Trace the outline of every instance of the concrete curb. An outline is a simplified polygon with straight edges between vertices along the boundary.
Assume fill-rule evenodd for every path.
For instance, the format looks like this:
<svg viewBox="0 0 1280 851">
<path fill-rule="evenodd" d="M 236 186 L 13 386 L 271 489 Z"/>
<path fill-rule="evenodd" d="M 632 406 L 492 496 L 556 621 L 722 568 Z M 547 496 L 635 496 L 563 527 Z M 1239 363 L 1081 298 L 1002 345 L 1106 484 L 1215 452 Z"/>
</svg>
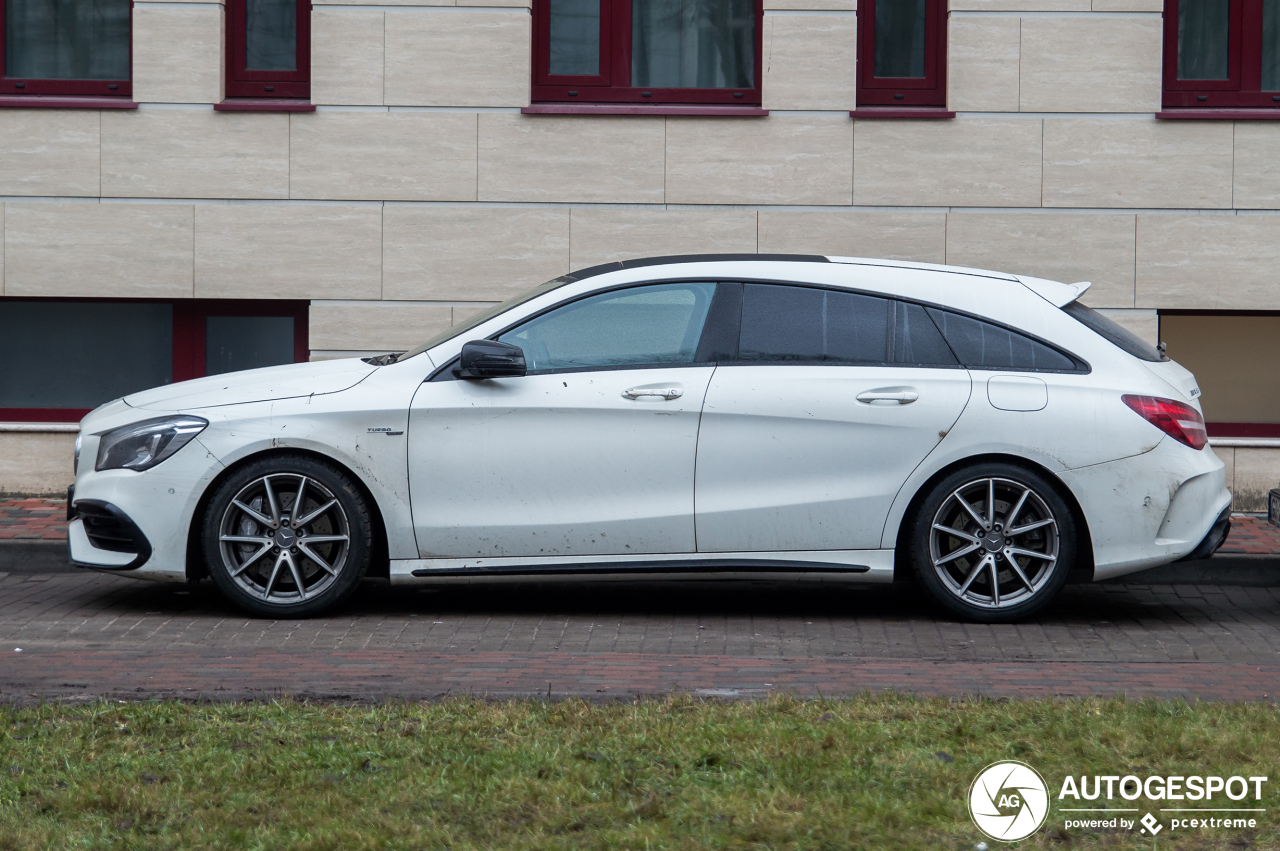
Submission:
<svg viewBox="0 0 1280 851">
<path fill-rule="evenodd" d="M 0 540 L 0 572 L 23 574 L 50 573 L 70 573 L 82 570 L 71 565 L 69 561 L 69 549 L 66 540 Z"/>
<path fill-rule="evenodd" d="M 1280 586 L 1280 556 L 1228 554 L 1220 554 L 1208 559 L 1176 563 L 1110 580 L 1107 584 L 1194 585 L 1223 585 L 1257 587 Z M 70 565 L 67 542 L 54 540 L 23 540 L 19 541 L 0 541 L 0 573 L 28 574 L 71 573 L 82 569 Z"/>
</svg>

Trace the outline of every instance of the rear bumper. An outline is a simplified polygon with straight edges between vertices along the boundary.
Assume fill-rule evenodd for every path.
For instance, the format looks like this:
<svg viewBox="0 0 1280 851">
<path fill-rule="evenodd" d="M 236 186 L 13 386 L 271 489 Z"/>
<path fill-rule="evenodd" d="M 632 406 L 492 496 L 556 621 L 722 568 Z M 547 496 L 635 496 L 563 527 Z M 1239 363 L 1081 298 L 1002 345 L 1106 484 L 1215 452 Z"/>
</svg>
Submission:
<svg viewBox="0 0 1280 851">
<path fill-rule="evenodd" d="M 1232 498 L 1225 486 L 1225 466 L 1208 447 L 1195 452 L 1168 437 L 1147 454 L 1063 472 L 1062 479 L 1074 493 L 1085 515 L 1093 548 L 1095 581 L 1109 579 L 1177 561 L 1196 551 L 1207 539 L 1216 549 L 1214 530 L 1223 520 Z"/>
<path fill-rule="evenodd" d="M 1209 558 L 1223 545 L 1231 528 L 1230 517 L 1230 507 L 1224 509 L 1202 541 L 1189 553 L 1177 561 L 1188 561 Z"/>
</svg>

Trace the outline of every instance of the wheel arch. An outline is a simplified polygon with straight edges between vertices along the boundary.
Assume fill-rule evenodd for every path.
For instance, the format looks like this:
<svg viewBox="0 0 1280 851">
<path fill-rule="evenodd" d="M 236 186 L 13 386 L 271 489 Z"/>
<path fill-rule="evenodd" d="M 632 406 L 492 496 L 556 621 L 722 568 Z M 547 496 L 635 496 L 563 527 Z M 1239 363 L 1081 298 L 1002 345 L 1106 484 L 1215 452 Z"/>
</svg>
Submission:
<svg viewBox="0 0 1280 851">
<path fill-rule="evenodd" d="M 370 509 L 373 526 L 373 547 L 372 558 L 366 578 L 389 578 L 389 542 L 382 510 L 369 487 L 359 474 L 337 458 L 311 449 L 289 447 L 265 449 L 236 460 L 221 471 L 207 484 L 198 501 L 187 531 L 185 570 L 188 581 L 196 581 L 209 575 L 200 540 L 200 530 L 211 498 L 224 481 L 248 464 L 270 457 L 298 456 L 307 457 L 333 466 L 346 475 L 356 484 Z"/>
<path fill-rule="evenodd" d="M 994 462 L 1005 463 L 1026 468 L 1042 476 L 1055 487 L 1068 506 L 1080 535 L 1077 545 L 1076 561 L 1068 581 L 1084 576 L 1092 578 L 1094 561 L 1092 540 L 1084 511 L 1072 490 L 1055 472 L 1035 461 L 1018 455 L 999 453 L 984 453 L 955 460 L 936 471 L 917 487 L 901 516 L 894 537 L 895 567 L 894 582 L 909 581 L 909 571 L 898 571 L 895 566 L 907 564 L 909 539 L 915 517 L 923 500 L 938 482 L 960 469 L 977 464 Z"/>
</svg>

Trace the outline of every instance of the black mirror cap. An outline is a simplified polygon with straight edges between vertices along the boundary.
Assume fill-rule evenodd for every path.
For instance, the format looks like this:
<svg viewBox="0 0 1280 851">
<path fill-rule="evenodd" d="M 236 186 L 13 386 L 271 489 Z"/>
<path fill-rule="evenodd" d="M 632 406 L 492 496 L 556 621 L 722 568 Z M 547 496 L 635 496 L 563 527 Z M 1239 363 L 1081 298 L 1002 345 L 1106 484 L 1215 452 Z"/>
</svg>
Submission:
<svg viewBox="0 0 1280 851">
<path fill-rule="evenodd" d="M 457 375 L 464 379 L 479 379 L 524 376 L 527 370 L 522 348 L 511 344 L 489 340 L 474 340 L 467 343 L 462 347 Z"/>
</svg>

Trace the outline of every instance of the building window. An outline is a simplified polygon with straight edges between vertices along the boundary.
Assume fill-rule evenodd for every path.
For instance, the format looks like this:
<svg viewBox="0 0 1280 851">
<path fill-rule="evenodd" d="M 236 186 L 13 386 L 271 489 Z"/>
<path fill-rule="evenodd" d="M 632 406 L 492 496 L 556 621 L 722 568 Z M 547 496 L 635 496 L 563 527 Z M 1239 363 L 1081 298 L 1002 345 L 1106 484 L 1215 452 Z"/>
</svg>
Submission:
<svg viewBox="0 0 1280 851">
<path fill-rule="evenodd" d="M 858 106 L 946 107 L 945 58 L 947 15 L 946 0 L 865 0 L 859 3 L 857 67 Z"/>
<path fill-rule="evenodd" d="M 539 102 L 760 104 L 762 0 L 534 0 L 534 74 L 532 98 Z"/>
<path fill-rule="evenodd" d="M 75 422 L 100 404 L 143 390 L 191 378 L 308 360 L 307 302 L 270 301 L 136 301 L 0 299 L 0 361 L 21 366 L 10 371 L 0 386 L 0 420 L 31 422 Z"/>
<path fill-rule="evenodd" d="M 1166 0 L 1164 18 L 1164 106 L 1173 108 L 1280 107 L 1280 0 Z"/>
<path fill-rule="evenodd" d="M 1210 437 L 1280 437 L 1280 382 L 1275 381 L 1275 364 L 1280 362 L 1280 314 L 1198 314 L 1181 312 L 1167 313 L 1160 313 L 1160 339 L 1166 343 L 1168 356 L 1195 374 L 1201 393 L 1200 399 Z"/>
<path fill-rule="evenodd" d="M 228 0 L 226 97 L 310 99 L 310 0 Z"/>
<path fill-rule="evenodd" d="M 131 96 L 131 0 L 0 0 L 0 61 L 3 71 L 0 95 L 56 95 Z"/>
</svg>

